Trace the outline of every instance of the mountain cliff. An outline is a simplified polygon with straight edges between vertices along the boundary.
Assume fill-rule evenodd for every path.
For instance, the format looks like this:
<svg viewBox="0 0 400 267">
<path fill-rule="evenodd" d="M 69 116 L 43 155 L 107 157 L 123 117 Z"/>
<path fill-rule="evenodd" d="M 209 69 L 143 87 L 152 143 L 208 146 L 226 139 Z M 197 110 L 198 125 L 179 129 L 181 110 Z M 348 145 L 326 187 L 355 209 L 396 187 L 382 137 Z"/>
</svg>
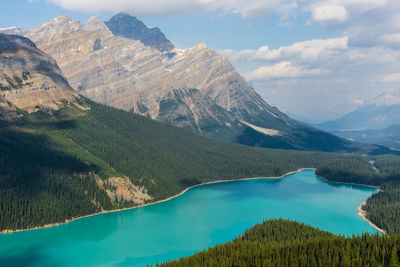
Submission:
<svg viewBox="0 0 400 267">
<path fill-rule="evenodd" d="M 4 118 L 11 119 L 16 116 L 16 109 L 24 110 L 30 113 L 36 111 L 42 110 L 51 111 L 57 110 L 66 103 L 70 102 L 74 103 L 78 95 L 70 86 L 62 74 L 54 59 L 37 49 L 34 43 L 28 39 L 20 36 L 0 34 L 0 101 L 3 111 L 2 113 Z"/>
<path fill-rule="evenodd" d="M 170 51 L 175 47 L 165 36 L 158 27 L 152 28 L 147 27 L 143 22 L 139 20 L 135 17 L 124 13 L 119 13 L 106 22 L 107 27 L 111 30 L 113 34 L 117 36 L 121 36 L 130 39 L 137 40 L 141 41 L 144 45 L 157 49 L 162 52 Z"/>
<path fill-rule="evenodd" d="M 204 44 L 185 50 L 172 49 L 167 52 L 163 52 L 139 41 L 115 35 L 117 27 L 121 30 L 135 27 L 137 19 L 119 13 L 106 24 L 96 17 L 92 17 L 84 24 L 65 15 L 53 19 L 32 30 L 27 31 L 25 35 L 33 40 L 39 48 L 52 56 L 58 63 L 69 82 L 79 93 L 95 101 L 169 123 L 209 137 L 248 145 L 275 148 L 301 149 L 348 152 L 359 151 L 360 147 L 350 142 L 300 123 L 288 117 L 276 108 L 269 105 L 253 90 L 234 68 L 227 59 L 219 55 Z"/>
</svg>

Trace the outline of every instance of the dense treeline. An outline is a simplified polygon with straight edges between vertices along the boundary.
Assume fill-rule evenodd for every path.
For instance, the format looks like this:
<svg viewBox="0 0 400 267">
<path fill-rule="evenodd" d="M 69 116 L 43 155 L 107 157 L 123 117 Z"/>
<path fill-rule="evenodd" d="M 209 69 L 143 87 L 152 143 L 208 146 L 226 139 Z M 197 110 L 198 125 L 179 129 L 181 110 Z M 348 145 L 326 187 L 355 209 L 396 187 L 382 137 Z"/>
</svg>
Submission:
<svg viewBox="0 0 400 267">
<path fill-rule="evenodd" d="M 343 159 L 338 159 L 330 160 L 318 168 L 316 174 L 325 178 L 329 180 L 329 181 L 354 183 L 377 186 L 381 185 L 384 180 L 382 176 L 374 170 L 371 164 L 366 160 L 361 158 Z"/>
<path fill-rule="evenodd" d="M 382 190 L 369 198 L 363 208 L 367 213 L 366 217 L 372 222 L 385 231 L 390 234 L 395 233 L 400 233 L 400 156 L 391 154 L 385 155 L 373 156 L 370 162 L 362 158 L 350 159 L 340 159 L 330 160 L 318 168 L 316 174 L 321 176 L 331 181 L 340 182 L 354 183 L 377 186 Z"/>
<path fill-rule="evenodd" d="M 169 125 L 151 120 L 134 114 L 91 102 L 82 98 L 78 104 L 91 107 L 87 110 L 81 110 L 69 105 L 51 114 L 40 112 L 26 115 L 16 124 L 1 123 L 0 160 L 1 197 L 0 208 L 0 230 L 9 229 L 24 228 L 57 222 L 102 210 L 133 205 L 130 203 L 112 203 L 103 190 L 99 188 L 94 178 L 94 173 L 103 179 L 118 176 L 128 176 L 135 185 L 145 186 L 154 201 L 174 195 L 189 186 L 213 180 L 238 178 L 279 176 L 287 172 L 302 168 L 320 168 L 334 162 L 341 163 L 336 165 L 337 170 L 344 167 L 343 178 L 353 169 L 345 164 L 358 161 L 357 171 L 375 174 L 365 158 L 356 155 L 263 149 L 215 141 Z"/>
<path fill-rule="evenodd" d="M 318 168 L 327 162 L 335 160 L 352 161 L 358 160 L 359 156 L 318 152 L 307 152 L 265 149 L 250 147 L 229 143 L 218 142 L 166 124 L 153 121 L 140 116 L 93 103 L 90 111 L 87 116 L 82 116 L 73 121 L 74 126 L 63 130 L 63 134 L 97 157 L 102 159 L 117 171 L 130 177 L 135 184 L 144 185 L 157 200 L 177 193 L 189 186 L 217 179 L 231 179 L 248 177 L 271 176 L 279 176 L 287 172 L 302 168 Z M 371 171 L 371 165 L 365 164 L 366 171 Z"/>
<path fill-rule="evenodd" d="M 368 199 L 363 207 L 364 210 L 367 211 L 367 218 L 373 222 L 379 227 L 385 230 L 389 234 L 400 233 L 400 180 L 395 182 L 390 182 L 382 186 L 382 191 L 377 194 L 375 194 Z"/>
<path fill-rule="evenodd" d="M 360 236 L 347 237 L 334 235 L 302 224 L 285 220 L 271 220 L 255 226 L 242 235 L 230 242 L 210 248 L 191 256 L 156 266 L 169 266 L 173 267 L 184 266 L 300 266 L 399 266 L 400 253 L 399 249 L 400 243 L 400 235 L 387 236 L 364 234 Z"/>
<path fill-rule="evenodd" d="M 375 166 L 381 174 L 389 176 L 394 176 L 394 179 L 398 178 L 398 177 L 400 173 L 400 155 L 387 154 L 385 155 L 381 155 L 373 157 Z"/>
<path fill-rule="evenodd" d="M 7 229 L 17 229 L 28 228 L 49 223 L 63 221 L 76 216 L 80 216 L 99 211 L 103 208 L 108 209 L 113 206 L 104 191 L 100 190 L 89 174 L 91 167 L 76 158 L 53 149 L 45 136 L 35 135 L 3 127 L 0 130 L 0 230 Z M 83 178 L 76 174 L 85 174 Z"/>
<path fill-rule="evenodd" d="M 400 156 L 391 154 L 385 154 L 387 155 L 372 156 L 373 161 L 368 161 L 369 158 L 365 157 L 349 158 L 343 158 L 326 161 L 323 165 L 320 166 L 316 172 L 316 174 L 321 176 L 331 181 L 340 182 L 356 183 L 360 184 L 377 186 L 381 186 L 386 183 L 400 180 Z"/>
</svg>

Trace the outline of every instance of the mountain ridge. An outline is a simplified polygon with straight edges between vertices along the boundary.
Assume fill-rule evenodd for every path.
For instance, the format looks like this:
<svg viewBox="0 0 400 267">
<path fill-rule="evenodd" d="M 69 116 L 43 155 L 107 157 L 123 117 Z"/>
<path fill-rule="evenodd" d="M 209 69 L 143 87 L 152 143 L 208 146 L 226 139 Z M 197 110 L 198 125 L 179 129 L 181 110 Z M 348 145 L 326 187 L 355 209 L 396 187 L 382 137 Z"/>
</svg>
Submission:
<svg viewBox="0 0 400 267">
<path fill-rule="evenodd" d="M 346 152 L 355 152 L 359 150 L 358 145 L 297 122 L 264 101 L 235 69 L 229 61 L 202 43 L 192 48 L 184 50 L 174 49 L 165 54 L 139 41 L 117 36 L 98 18 L 92 17 L 84 25 L 64 14 L 49 21 L 32 30 L 27 31 L 26 36 L 32 39 L 38 47 L 52 56 L 58 63 L 64 74 L 72 86 L 79 93 L 95 101 L 169 123 L 218 140 L 241 143 L 246 145 L 263 147 Z M 268 129 L 267 131 L 256 131 L 261 128 Z M 248 123 L 257 127 L 249 127 Z M 277 132 L 281 134 L 268 134 Z"/>
<path fill-rule="evenodd" d="M 373 130 L 383 129 L 392 125 L 400 123 L 400 89 L 391 89 L 391 90 L 384 92 L 373 98 L 364 101 L 362 105 L 355 110 L 346 114 L 338 119 L 328 121 L 313 125 L 319 128 L 332 132 L 350 131 Z"/>
<path fill-rule="evenodd" d="M 392 89 L 366 101 L 360 107 L 338 119 L 317 124 L 314 124 L 314 126 L 330 132 L 344 138 L 355 141 L 371 144 L 378 144 L 386 146 L 396 150 L 400 149 L 399 139 L 400 133 L 400 89 Z"/>
<path fill-rule="evenodd" d="M 50 57 L 37 49 L 35 44 L 27 38 L 16 35 L 7 35 L 0 33 L 0 66 L 1 70 L 0 81 L 0 101 L 4 103 L 7 101 L 8 105 L 3 105 L 4 112 L 8 113 L 7 118 L 16 117 L 16 109 L 21 109 L 31 113 L 40 110 L 52 111 L 57 110 L 67 102 L 74 103 L 78 105 L 75 100 L 79 96 L 69 85 L 67 81 L 63 76 L 55 61 Z"/>
</svg>

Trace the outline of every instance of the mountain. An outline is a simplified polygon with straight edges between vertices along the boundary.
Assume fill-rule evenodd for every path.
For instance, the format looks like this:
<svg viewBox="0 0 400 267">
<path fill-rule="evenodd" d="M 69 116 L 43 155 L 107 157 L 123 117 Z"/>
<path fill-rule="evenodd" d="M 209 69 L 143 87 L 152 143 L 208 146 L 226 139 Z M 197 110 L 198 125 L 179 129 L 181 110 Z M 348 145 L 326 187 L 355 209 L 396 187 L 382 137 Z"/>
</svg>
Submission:
<svg viewBox="0 0 400 267">
<path fill-rule="evenodd" d="M 340 159 L 346 162 L 363 161 L 367 171 L 373 171 L 369 164 L 361 156 L 298 151 L 261 149 L 213 140 L 180 128 L 135 114 L 96 103 L 77 94 L 70 86 L 62 74 L 54 59 L 38 49 L 29 39 L 20 36 L 0 34 L 0 103 L 0 230 L 23 229 L 61 222 L 101 211 L 134 206 L 159 200 L 175 195 L 187 187 L 205 182 L 223 179 L 234 179 L 246 177 L 277 176 L 304 167 L 317 167 Z"/>
<path fill-rule="evenodd" d="M 3 110 L 2 114 L 5 119 L 11 119 L 17 117 L 16 108 L 30 112 L 42 110 L 46 110 L 50 112 L 56 110 L 66 102 L 74 103 L 78 95 L 69 85 L 67 81 L 62 74 L 54 59 L 37 49 L 34 43 L 27 39 L 20 36 L 0 34 L 0 67 L 1 71 L 0 80 L 0 102 Z"/>
<path fill-rule="evenodd" d="M 52 56 L 57 62 L 73 88 L 83 95 L 97 102 L 142 115 L 177 126 L 214 139 L 261 147 L 346 152 L 355 152 L 365 149 L 359 145 L 297 122 L 275 108 L 267 104 L 247 83 L 234 68 L 227 59 L 219 55 L 204 44 L 184 50 L 173 49 L 167 52 L 162 52 L 139 41 L 115 35 L 113 31 L 128 32 L 138 24 L 137 19 L 124 14 L 118 14 L 106 24 L 96 17 L 91 17 L 85 24 L 72 20 L 68 15 L 62 15 L 47 22 L 32 30 L 27 31 L 25 35 L 34 41 L 39 48 Z"/>
<path fill-rule="evenodd" d="M 170 51 L 175 47 L 165 36 L 158 27 L 152 28 L 147 27 L 143 22 L 139 20 L 135 17 L 124 13 L 119 13 L 106 22 L 107 26 L 115 36 L 121 36 L 130 39 L 141 41 L 145 45 L 157 49 L 162 52 Z"/>
<path fill-rule="evenodd" d="M 382 129 L 394 124 L 400 124 L 400 90 L 391 90 L 365 102 L 362 106 L 338 119 L 317 124 L 315 126 L 328 131 L 334 132 L 354 130 L 361 130 Z"/>
<path fill-rule="evenodd" d="M 360 130 L 348 131 L 344 131 L 336 132 L 336 134 L 342 137 L 347 139 L 370 144 L 379 144 L 390 148 L 396 150 L 400 150 L 400 124 L 394 124 L 382 129 Z"/>
<path fill-rule="evenodd" d="M 400 149 L 399 136 L 400 138 L 400 90 L 393 89 L 365 102 L 361 107 L 336 120 L 330 121 L 315 125 L 316 127 L 330 132 L 341 137 L 359 142 L 384 145 L 394 149 Z"/>
<path fill-rule="evenodd" d="M 0 28 L 0 32 L 4 34 L 8 34 L 21 35 L 27 34 L 29 31 L 30 30 L 21 29 L 23 28 L 13 27 L 9 27 L 5 28 Z"/>
</svg>

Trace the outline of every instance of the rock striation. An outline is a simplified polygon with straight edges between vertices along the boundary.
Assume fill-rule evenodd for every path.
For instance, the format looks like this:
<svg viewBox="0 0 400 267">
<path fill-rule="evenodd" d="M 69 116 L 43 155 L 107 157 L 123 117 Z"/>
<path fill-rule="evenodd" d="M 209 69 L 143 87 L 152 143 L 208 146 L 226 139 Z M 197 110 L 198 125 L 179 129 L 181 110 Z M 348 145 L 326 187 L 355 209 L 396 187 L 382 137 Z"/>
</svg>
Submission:
<svg viewBox="0 0 400 267">
<path fill-rule="evenodd" d="M 16 117 L 15 111 L 17 108 L 26 111 L 30 113 L 35 111 L 42 110 L 49 111 L 56 110 L 67 102 L 74 102 L 78 95 L 69 85 L 66 79 L 62 76 L 61 71 L 57 65 L 55 60 L 38 49 L 34 43 L 28 39 L 21 36 L 13 35 L 0 34 L 0 108 L 3 119 L 12 119 Z"/>
<path fill-rule="evenodd" d="M 209 48 L 203 43 L 189 49 L 183 50 L 157 47 L 142 40 L 134 40 L 133 33 L 143 28 L 136 18 L 122 14 L 118 14 L 106 23 L 93 16 L 85 23 L 73 20 L 68 15 L 61 15 L 25 33 L 39 48 L 52 56 L 57 62 L 73 88 L 83 95 L 97 102 L 130 111 L 184 128 L 206 136 L 222 140 L 238 142 L 242 144 L 276 148 L 309 149 L 329 151 L 346 150 L 344 141 L 336 137 L 299 123 L 268 104 L 256 93 L 238 73 L 228 60 Z"/>
<path fill-rule="evenodd" d="M 147 27 L 144 23 L 136 18 L 125 13 L 119 13 L 114 16 L 105 22 L 108 27 L 114 35 L 124 37 L 130 39 L 141 41 L 145 45 L 157 49 L 162 52 L 171 51 L 174 47 L 170 40 L 167 39 L 160 29 L 156 27 L 152 28 Z"/>
</svg>

